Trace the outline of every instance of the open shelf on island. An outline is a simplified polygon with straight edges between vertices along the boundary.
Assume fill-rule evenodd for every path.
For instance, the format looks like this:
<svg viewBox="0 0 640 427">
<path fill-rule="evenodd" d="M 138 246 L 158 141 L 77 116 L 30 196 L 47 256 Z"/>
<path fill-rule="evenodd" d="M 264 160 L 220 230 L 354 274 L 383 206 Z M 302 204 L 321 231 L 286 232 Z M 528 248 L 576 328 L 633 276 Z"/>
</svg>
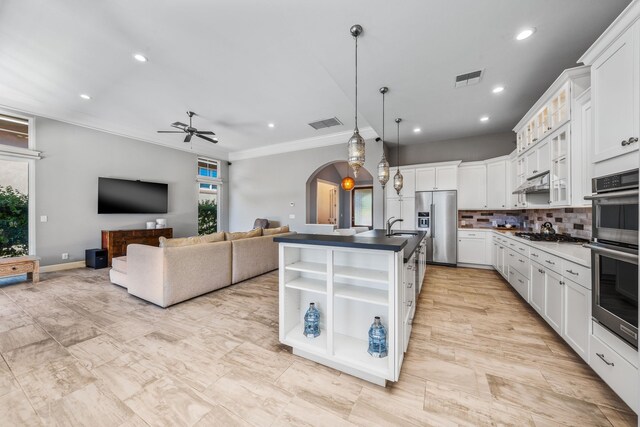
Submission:
<svg viewBox="0 0 640 427">
<path fill-rule="evenodd" d="M 326 274 L 327 269 L 326 264 L 313 262 L 299 261 L 285 266 L 286 270 L 294 271 L 298 271 L 302 272 L 320 274 Z"/>
<path fill-rule="evenodd" d="M 334 265 L 334 276 L 338 278 L 345 278 L 350 279 L 363 280 L 375 283 L 382 283 L 387 284 L 389 281 L 389 275 L 387 271 L 383 270 L 377 270 L 339 265 Z"/>
<path fill-rule="evenodd" d="M 385 378 L 389 378 L 389 356 L 382 358 L 373 357 L 367 352 L 368 348 L 368 341 L 337 333 L 334 333 L 334 355 L 339 361 L 356 369 L 364 370 L 378 376 Z"/>
<path fill-rule="evenodd" d="M 314 338 L 308 338 L 303 334 L 304 330 L 304 323 L 300 322 L 293 327 L 286 335 L 285 340 L 288 345 L 308 351 L 319 353 L 326 353 L 327 345 L 327 334 L 326 329 L 322 328 L 319 336 Z"/>
<path fill-rule="evenodd" d="M 290 281 L 285 284 L 286 287 L 296 289 L 318 293 L 322 294 L 326 294 L 326 281 L 304 277 L 299 277 L 295 279 Z"/>
<path fill-rule="evenodd" d="M 334 283 L 334 295 L 335 297 L 381 305 L 388 306 L 388 291 L 351 285 L 342 283 Z"/>
</svg>

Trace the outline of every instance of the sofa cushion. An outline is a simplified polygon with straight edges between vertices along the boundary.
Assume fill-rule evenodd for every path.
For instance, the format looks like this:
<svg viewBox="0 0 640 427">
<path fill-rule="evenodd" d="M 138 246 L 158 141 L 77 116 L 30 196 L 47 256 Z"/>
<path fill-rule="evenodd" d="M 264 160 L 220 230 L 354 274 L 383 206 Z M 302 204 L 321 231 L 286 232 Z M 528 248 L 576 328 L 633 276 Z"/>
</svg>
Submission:
<svg viewBox="0 0 640 427">
<path fill-rule="evenodd" d="M 187 246 L 204 243 L 213 243 L 223 241 L 225 240 L 225 232 L 219 232 L 206 235 L 199 236 L 195 236 L 183 238 L 174 238 L 168 239 L 164 237 L 159 237 L 160 246 L 162 248 Z"/>
<path fill-rule="evenodd" d="M 284 226 L 278 227 L 277 228 L 263 229 L 263 236 L 266 236 L 278 234 L 287 233 L 290 231 L 288 225 Z"/>
<path fill-rule="evenodd" d="M 112 269 L 126 274 L 127 270 L 127 260 L 126 256 L 122 256 L 120 257 L 116 257 L 112 259 Z"/>
<path fill-rule="evenodd" d="M 247 232 L 225 232 L 225 240 L 230 241 L 237 240 L 254 237 L 258 237 L 262 236 L 263 229 L 257 228 Z"/>
</svg>

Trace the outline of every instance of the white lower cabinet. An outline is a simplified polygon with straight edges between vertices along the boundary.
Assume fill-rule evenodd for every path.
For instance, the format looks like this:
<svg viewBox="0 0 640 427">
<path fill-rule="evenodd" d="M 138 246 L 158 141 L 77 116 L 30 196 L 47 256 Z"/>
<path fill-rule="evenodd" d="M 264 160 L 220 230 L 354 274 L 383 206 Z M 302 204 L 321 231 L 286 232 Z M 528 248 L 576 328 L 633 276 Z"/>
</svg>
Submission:
<svg viewBox="0 0 640 427">
<path fill-rule="evenodd" d="M 593 369 L 621 398 L 632 409 L 637 413 L 639 409 L 639 388 L 638 384 L 637 351 L 626 344 L 598 324 L 593 322 L 593 333 L 590 338 L 589 363 Z"/>
<path fill-rule="evenodd" d="M 544 318 L 557 333 L 561 335 L 562 331 L 563 292 L 563 281 L 562 276 L 550 270 L 546 270 L 545 293 Z"/>
<path fill-rule="evenodd" d="M 563 287 L 564 289 L 564 317 L 563 322 L 562 335 L 565 340 L 584 360 L 588 360 L 589 342 L 590 329 L 588 326 L 591 322 L 591 291 L 580 285 L 570 280 L 565 279 Z"/>
<path fill-rule="evenodd" d="M 485 242 L 484 237 L 467 237 L 458 239 L 458 263 L 471 264 L 485 264 Z"/>
<path fill-rule="evenodd" d="M 416 292 L 415 286 L 416 272 L 416 255 L 414 254 L 404 266 L 403 293 L 403 313 L 402 317 L 403 343 L 403 352 L 407 351 L 412 328 L 413 319 L 415 314 Z"/>
<path fill-rule="evenodd" d="M 531 262 L 531 292 L 530 305 L 544 318 L 546 294 L 546 272 L 544 267 L 535 262 Z"/>
</svg>

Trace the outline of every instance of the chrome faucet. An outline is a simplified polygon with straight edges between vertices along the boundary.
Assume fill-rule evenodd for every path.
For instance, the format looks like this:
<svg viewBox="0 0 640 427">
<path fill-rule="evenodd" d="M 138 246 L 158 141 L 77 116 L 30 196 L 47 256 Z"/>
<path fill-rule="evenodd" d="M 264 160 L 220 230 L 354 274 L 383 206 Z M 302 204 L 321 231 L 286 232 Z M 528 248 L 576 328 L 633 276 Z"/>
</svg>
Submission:
<svg viewBox="0 0 640 427">
<path fill-rule="evenodd" d="M 397 222 L 401 222 L 404 220 L 399 218 L 395 219 L 394 219 L 396 217 L 390 217 L 387 221 L 386 226 L 387 230 L 386 234 L 389 235 L 391 235 L 391 229 L 393 225 Z M 391 221 L 393 219 L 395 220 Z"/>
</svg>

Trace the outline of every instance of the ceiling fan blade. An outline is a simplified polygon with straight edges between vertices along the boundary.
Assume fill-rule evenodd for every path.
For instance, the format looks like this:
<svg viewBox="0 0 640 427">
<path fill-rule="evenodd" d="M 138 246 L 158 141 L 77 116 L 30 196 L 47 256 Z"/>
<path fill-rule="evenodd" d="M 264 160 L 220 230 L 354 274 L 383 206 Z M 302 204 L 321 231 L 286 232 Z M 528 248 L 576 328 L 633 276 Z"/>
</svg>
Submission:
<svg viewBox="0 0 640 427">
<path fill-rule="evenodd" d="M 183 131 L 164 131 L 161 130 L 157 131 L 157 133 L 183 133 Z"/>
<path fill-rule="evenodd" d="M 185 138 L 184 141 L 186 143 L 190 142 L 191 138 L 192 138 L 192 134 L 190 133 L 188 133 Z"/>
<path fill-rule="evenodd" d="M 196 136 L 200 138 L 208 141 L 213 143 L 217 143 L 219 141 L 216 139 L 209 138 L 205 136 L 204 136 L 199 133 L 197 133 Z"/>
<path fill-rule="evenodd" d="M 211 131 L 197 131 L 198 134 L 209 135 L 215 135 L 215 133 Z"/>
</svg>

